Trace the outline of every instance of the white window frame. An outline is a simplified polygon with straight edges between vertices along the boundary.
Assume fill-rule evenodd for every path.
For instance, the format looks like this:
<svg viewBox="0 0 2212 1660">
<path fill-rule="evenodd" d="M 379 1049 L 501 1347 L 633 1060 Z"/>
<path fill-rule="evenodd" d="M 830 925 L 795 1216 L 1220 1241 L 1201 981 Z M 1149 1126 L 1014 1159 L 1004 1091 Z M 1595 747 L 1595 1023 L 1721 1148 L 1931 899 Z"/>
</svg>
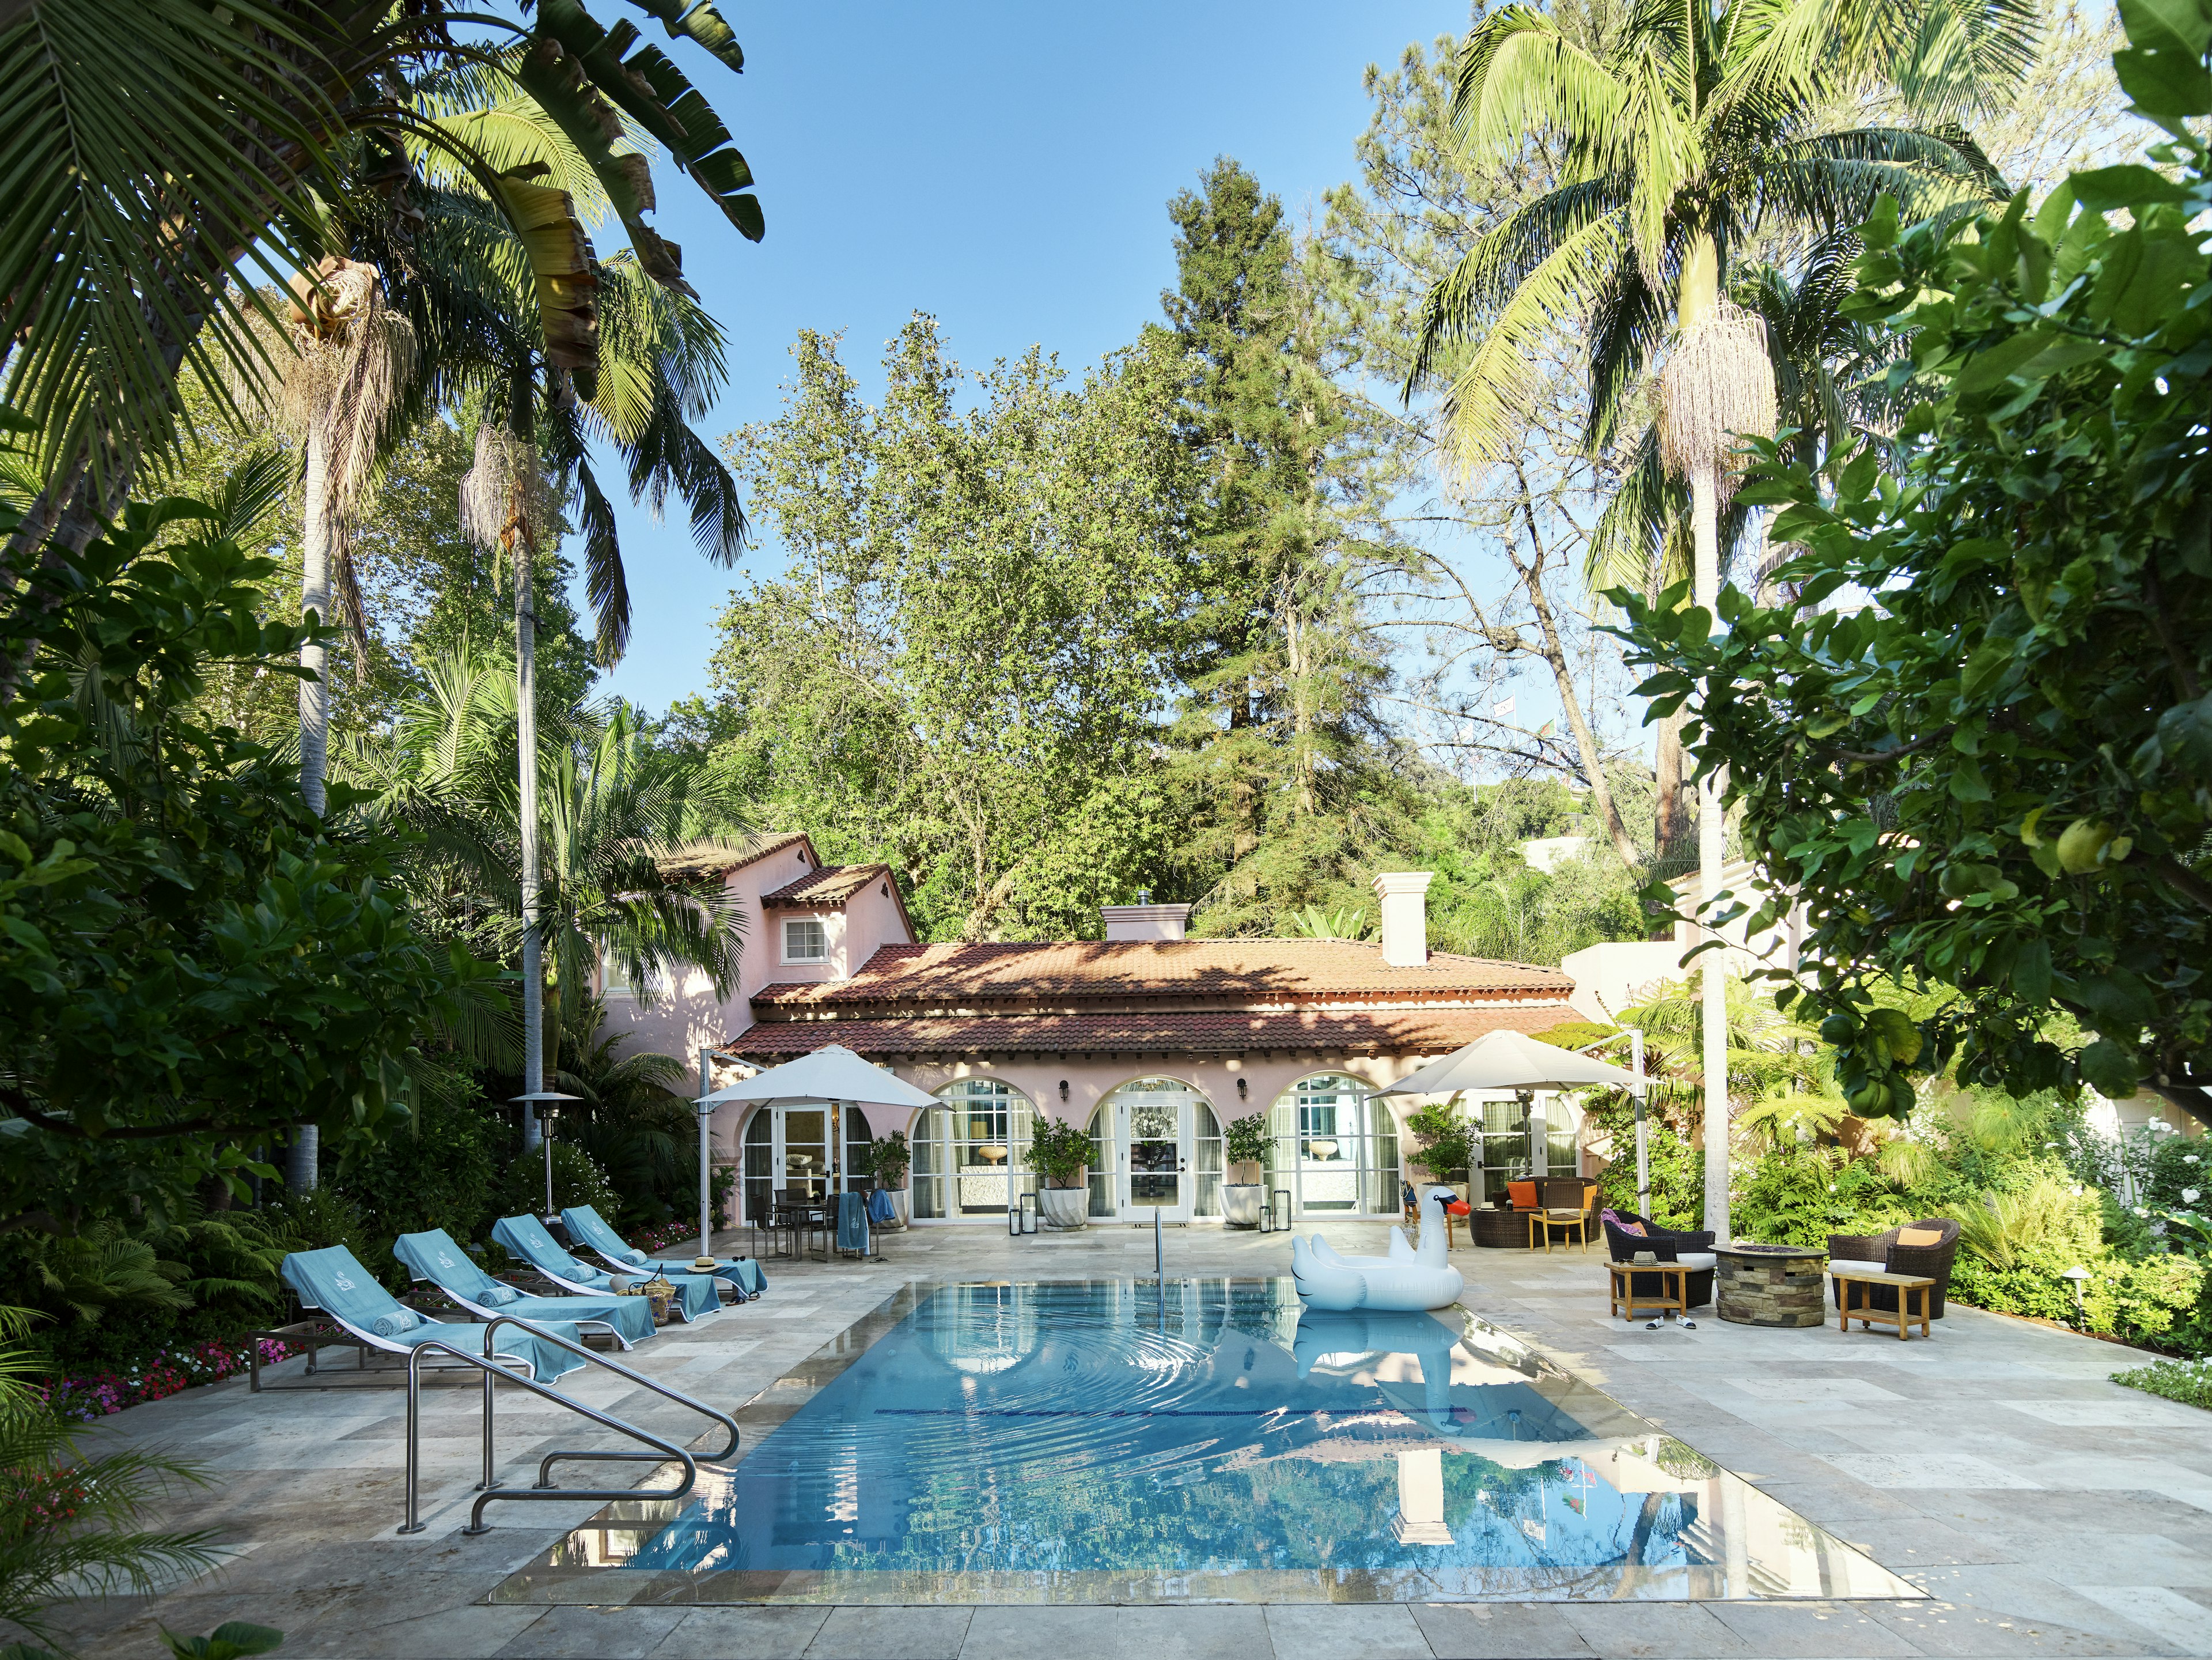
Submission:
<svg viewBox="0 0 2212 1660">
<path fill-rule="evenodd" d="M 826 919 L 819 916 L 793 916 L 783 918 L 780 933 L 782 962 L 788 964 L 823 965 L 830 961 L 830 948 Z M 811 925 L 820 931 L 821 947 L 817 955 L 794 955 L 792 949 L 793 928 Z"/>
</svg>

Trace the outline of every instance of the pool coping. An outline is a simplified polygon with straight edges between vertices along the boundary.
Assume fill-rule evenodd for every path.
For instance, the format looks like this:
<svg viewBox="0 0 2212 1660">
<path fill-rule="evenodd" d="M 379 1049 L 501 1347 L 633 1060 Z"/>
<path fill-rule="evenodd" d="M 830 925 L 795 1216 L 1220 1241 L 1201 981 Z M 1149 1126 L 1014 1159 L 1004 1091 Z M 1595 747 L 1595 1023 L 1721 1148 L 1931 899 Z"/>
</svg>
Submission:
<svg viewBox="0 0 2212 1660">
<path fill-rule="evenodd" d="M 1406 1604 L 1645 1601 L 1786 1604 L 1857 1602 L 1926 1602 L 1931 1595 L 1634 1411 L 1527 1341 L 1456 1303 L 1433 1314 L 1459 1316 L 1462 1342 L 1480 1335 L 1483 1349 L 1518 1358 L 1528 1377 L 1548 1377 L 1571 1393 L 1589 1395 L 1694 1462 L 1776 1506 L 1811 1534 L 1824 1562 L 1830 1549 L 1890 1584 L 1879 1590 L 1729 1591 L 1723 1565 L 1638 1569 L 1608 1565 L 1559 1568 L 1554 1584 L 1530 1585 L 1526 1568 L 1514 1568 L 1514 1584 L 1480 1592 L 1439 1584 L 1417 1568 L 1390 1575 L 1367 1570 L 1240 1570 L 1230 1572 L 1073 1570 L 1024 1572 L 680 1569 L 653 1570 L 552 1560 L 589 1534 L 659 1532 L 696 1499 L 613 1500 L 570 1530 L 541 1558 L 509 1573 L 482 1599 L 488 1604 L 621 1606 L 1100 1606 Z M 740 1435 L 736 1456 L 719 1465 L 699 1467 L 702 1484 L 738 1468 L 757 1446 L 929 1298 L 951 1287 L 1023 1285 L 1143 1285 L 1151 1276 L 1067 1275 L 1041 1279 L 968 1276 L 910 1280 L 733 1411 Z M 1287 1275 L 1176 1275 L 1168 1283 L 1286 1284 Z M 664 1462 L 639 1481 L 640 1487 L 674 1478 L 675 1468 Z"/>
</svg>

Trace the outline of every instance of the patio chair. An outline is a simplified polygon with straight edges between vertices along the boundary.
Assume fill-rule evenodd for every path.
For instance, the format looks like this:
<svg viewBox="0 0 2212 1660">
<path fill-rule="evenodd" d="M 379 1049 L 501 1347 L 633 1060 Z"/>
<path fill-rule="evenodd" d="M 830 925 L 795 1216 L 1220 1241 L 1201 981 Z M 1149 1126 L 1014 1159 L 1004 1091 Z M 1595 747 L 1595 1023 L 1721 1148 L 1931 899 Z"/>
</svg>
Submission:
<svg viewBox="0 0 2212 1660">
<path fill-rule="evenodd" d="M 1713 1251 L 1714 1235 L 1710 1232 L 1679 1232 L 1661 1228 L 1643 1217 L 1606 1209 L 1599 1219 L 1607 1240 L 1610 1260 L 1616 1263 L 1632 1262 L 1638 1251 L 1650 1250 L 1657 1262 L 1677 1262 L 1690 1270 L 1685 1277 L 1685 1300 L 1692 1309 L 1711 1304 L 1717 1258 Z M 1631 1275 L 1632 1294 L 1655 1296 L 1662 1295 L 1659 1275 Z"/>
<path fill-rule="evenodd" d="M 426 1341 L 440 1339 L 468 1353 L 483 1353 L 483 1328 L 471 1323 L 432 1321 L 401 1304 L 343 1246 L 291 1254 L 280 1265 L 280 1274 L 306 1306 L 318 1310 L 368 1347 L 404 1356 Z M 527 1330 L 510 1326 L 498 1331 L 491 1358 L 544 1383 L 580 1368 L 584 1362 L 557 1347 L 539 1341 Z M 544 1331 L 572 1342 L 580 1341 L 573 1322 L 542 1322 Z"/>
<path fill-rule="evenodd" d="M 570 1239 L 605 1262 L 615 1273 L 671 1275 L 698 1272 L 690 1260 L 659 1260 L 629 1246 L 591 1205 L 564 1207 L 559 1214 Z M 757 1261 L 748 1256 L 719 1260 L 710 1275 L 735 1288 L 739 1303 L 758 1297 L 764 1291 L 765 1277 Z"/>
<path fill-rule="evenodd" d="M 526 1214 L 501 1219 L 493 1227 L 493 1239 L 541 1276 L 570 1295 L 604 1297 L 611 1294 L 611 1274 L 578 1262 L 562 1250 L 537 1216 Z M 674 1308 L 688 1322 L 715 1311 L 720 1307 L 716 1279 L 702 1275 L 664 1275 L 678 1292 Z"/>
<path fill-rule="evenodd" d="M 1952 1218 L 1935 1218 L 1905 1225 L 1875 1236 L 1830 1235 L 1828 1243 L 1830 1272 L 1877 1271 L 1930 1278 L 1936 1282 L 1928 1296 L 1930 1318 L 1943 1318 L 1946 1293 L 1958 1246 L 1960 1224 Z M 1895 1312 L 1899 1293 L 1895 1287 L 1871 1284 L 1862 1288 L 1874 1309 Z M 1832 1296 L 1840 1296 L 1832 1280 Z"/>
<path fill-rule="evenodd" d="M 1547 1252 L 1553 1229 L 1578 1231 L 1585 1250 L 1589 1247 L 1589 1227 L 1595 1207 L 1597 1183 L 1587 1178 L 1543 1178 L 1536 1183 L 1540 1204 L 1531 1218 L 1532 1229 L 1540 1228 Z"/>
<path fill-rule="evenodd" d="M 529 1296 L 492 1278 L 441 1229 L 398 1236 L 392 1246 L 393 1254 L 416 1280 L 427 1281 L 471 1313 L 485 1321 L 504 1314 L 535 1324 L 549 1320 L 572 1323 L 578 1330 L 611 1335 L 624 1352 L 656 1332 L 648 1298 L 638 1296 L 567 1296 L 552 1298 Z"/>
</svg>

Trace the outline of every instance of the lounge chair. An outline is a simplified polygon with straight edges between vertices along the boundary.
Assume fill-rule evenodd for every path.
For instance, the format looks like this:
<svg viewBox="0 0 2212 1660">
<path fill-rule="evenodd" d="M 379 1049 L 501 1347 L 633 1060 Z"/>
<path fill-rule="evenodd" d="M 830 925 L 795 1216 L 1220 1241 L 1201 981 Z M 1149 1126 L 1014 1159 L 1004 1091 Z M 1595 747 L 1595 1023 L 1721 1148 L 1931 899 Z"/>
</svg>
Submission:
<svg viewBox="0 0 2212 1660">
<path fill-rule="evenodd" d="M 399 1303 L 342 1246 L 292 1254 L 283 1260 L 279 1271 L 306 1306 L 317 1309 L 367 1347 L 404 1356 L 426 1341 L 440 1339 L 468 1353 L 483 1353 L 485 1329 L 474 1323 L 430 1320 Z M 584 1362 L 551 1344 L 541 1343 L 526 1329 L 510 1326 L 499 1329 L 490 1357 L 544 1383 L 580 1368 Z M 573 1322 L 540 1322 L 543 1330 L 574 1343 L 580 1341 Z"/>
<path fill-rule="evenodd" d="M 564 1207 L 559 1214 L 571 1240 L 605 1262 L 615 1273 L 672 1275 L 696 1272 L 691 1260 L 656 1260 L 627 1244 L 591 1205 Z M 764 1291 L 765 1277 L 757 1260 L 747 1257 L 719 1260 L 711 1275 L 736 1288 L 740 1302 L 758 1297 Z"/>
<path fill-rule="evenodd" d="M 607 1272 L 588 1267 L 564 1252 L 537 1217 L 527 1214 L 501 1219 L 493 1228 L 493 1239 L 567 1294 L 604 1298 L 612 1293 L 611 1277 Z M 718 1310 L 720 1306 L 715 1278 L 697 1274 L 664 1275 L 679 1293 L 674 1307 L 687 1323 Z"/>
<path fill-rule="evenodd" d="M 1893 1228 L 1878 1236 L 1829 1236 L 1829 1272 L 1879 1271 L 1931 1278 L 1935 1282 L 1929 1297 L 1929 1315 L 1936 1320 L 1944 1317 L 1945 1297 L 1958 1246 L 1960 1224 L 1952 1218 L 1933 1218 Z M 1877 1285 L 1862 1287 L 1874 1309 L 1895 1311 L 1899 1292 L 1893 1286 Z"/>
<path fill-rule="evenodd" d="M 1607 1210 L 1599 1217 L 1607 1240 L 1610 1259 L 1616 1263 L 1632 1262 L 1638 1251 L 1651 1250 L 1656 1262 L 1679 1263 L 1689 1270 L 1685 1275 L 1685 1300 L 1692 1310 L 1711 1303 L 1717 1257 L 1712 1250 L 1715 1237 L 1710 1232 L 1676 1232 L 1662 1228 L 1640 1216 Z M 1660 1275 L 1632 1275 L 1631 1293 L 1635 1296 L 1662 1295 Z"/>
<path fill-rule="evenodd" d="M 605 1332 L 625 1351 L 655 1332 L 649 1299 L 636 1296 L 605 1295 L 548 1298 L 526 1295 L 491 1278 L 442 1229 L 398 1236 L 392 1252 L 416 1280 L 427 1280 L 470 1312 L 486 1321 L 503 1314 L 536 1324 L 548 1320 L 570 1322 L 580 1330 Z"/>
</svg>

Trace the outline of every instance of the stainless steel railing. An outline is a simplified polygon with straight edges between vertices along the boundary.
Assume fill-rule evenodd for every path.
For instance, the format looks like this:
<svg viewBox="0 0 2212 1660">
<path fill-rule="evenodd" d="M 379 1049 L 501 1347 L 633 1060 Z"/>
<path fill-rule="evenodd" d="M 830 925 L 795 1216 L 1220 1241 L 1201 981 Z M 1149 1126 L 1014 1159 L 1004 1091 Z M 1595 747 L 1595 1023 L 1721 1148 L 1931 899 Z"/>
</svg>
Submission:
<svg viewBox="0 0 2212 1660">
<path fill-rule="evenodd" d="M 489 1529 L 483 1519 L 484 1506 L 493 1499 L 528 1500 L 681 1499 L 696 1485 L 697 1462 L 693 1454 L 672 1442 L 563 1395 L 548 1385 L 500 1365 L 494 1359 L 493 1334 L 502 1325 L 516 1325 L 538 1341 L 571 1353 L 722 1425 L 729 1432 L 726 1446 L 707 1456 L 710 1462 L 730 1457 L 739 1444 L 739 1431 L 731 1415 L 517 1316 L 500 1316 L 485 1324 L 481 1356 L 436 1338 L 416 1346 L 409 1355 L 406 1408 L 405 1521 L 399 1532 L 410 1535 L 423 1530 L 419 1517 L 419 1395 L 422 1356 L 434 1350 L 479 1369 L 482 1377 L 482 1475 L 465 1535 L 477 1535 Z M 653 1450 L 646 1452 L 611 1450 L 555 1450 L 541 1457 L 536 1486 L 526 1490 L 506 1489 L 495 1476 L 495 1385 L 502 1378 Z M 605 1462 L 678 1462 L 683 1468 L 682 1480 L 672 1488 L 574 1489 L 555 1487 L 550 1480 L 551 1465 L 561 1459 Z"/>
</svg>

